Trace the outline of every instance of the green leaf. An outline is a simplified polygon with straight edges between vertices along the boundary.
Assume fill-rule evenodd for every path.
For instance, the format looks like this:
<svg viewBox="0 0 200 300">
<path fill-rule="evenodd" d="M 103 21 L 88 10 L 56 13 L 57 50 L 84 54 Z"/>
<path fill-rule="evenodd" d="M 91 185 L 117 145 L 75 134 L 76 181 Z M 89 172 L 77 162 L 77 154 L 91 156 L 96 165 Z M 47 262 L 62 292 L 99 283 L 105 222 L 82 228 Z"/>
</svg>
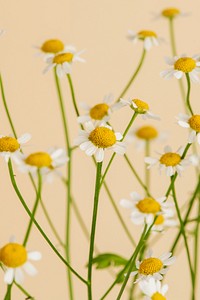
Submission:
<svg viewBox="0 0 200 300">
<path fill-rule="evenodd" d="M 96 269 L 104 269 L 111 266 L 125 266 L 128 261 L 128 260 L 116 254 L 110 253 L 103 253 L 105 254 L 101 254 L 93 258 L 92 264 L 95 265 L 96 265 Z"/>
</svg>

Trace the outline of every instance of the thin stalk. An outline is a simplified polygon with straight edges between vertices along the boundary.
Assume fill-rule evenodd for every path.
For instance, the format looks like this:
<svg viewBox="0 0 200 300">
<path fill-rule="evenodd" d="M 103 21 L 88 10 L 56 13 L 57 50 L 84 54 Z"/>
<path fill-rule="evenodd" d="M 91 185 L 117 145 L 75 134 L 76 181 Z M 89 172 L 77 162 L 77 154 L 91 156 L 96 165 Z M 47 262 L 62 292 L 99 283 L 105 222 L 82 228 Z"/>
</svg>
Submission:
<svg viewBox="0 0 200 300">
<path fill-rule="evenodd" d="M 34 300 L 34 297 L 33 297 L 20 285 L 15 282 L 14 283 L 21 291 L 25 296 L 27 296 L 26 300 Z"/>
<path fill-rule="evenodd" d="M 189 110 L 192 116 L 193 115 L 194 115 L 190 102 L 190 92 L 191 90 L 190 77 L 188 73 L 184 74 L 186 75 L 187 85 L 188 89 L 187 90 L 186 103 Z"/>
<path fill-rule="evenodd" d="M 143 64 L 146 54 L 146 50 L 144 48 L 138 65 L 134 73 L 128 82 L 124 89 L 121 93 L 117 100 L 115 101 L 118 102 L 120 101 L 120 97 L 121 99 L 126 93 L 134 81 L 140 70 Z"/>
<path fill-rule="evenodd" d="M 191 260 L 189 248 L 186 235 L 183 221 L 180 213 L 180 209 L 179 208 L 177 199 L 176 194 L 174 182 L 172 184 L 172 192 L 175 205 L 176 210 L 180 225 L 180 230 L 183 236 L 185 246 L 186 250 L 190 272 L 191 277 L 192 289 L 193 292 L 192 299 L 193 300 L 195 299 L 194 290 L 194 274 Z"/>
<path fill-rule="evenodd" d="M 55 253 L 60 259 L 72 272 L 76 277 L 80 279 L 83 283 L 87 285 L 87 281 L 74 270 L 69 263 L 65 260 L 52 243 L 45 233 L 34 217 L 33 222 L 40 233 Z M 9 159 L 8 165 L 9 173 L 12 185 L 22 205 L 29 216 L 31 218 L 32 218 L 32 214 L 27 205 L 18 188 L 13 171 L 11 160 Z"/>
<path fill-rule="evenodd" d="M 123 138 L 120 140 L 122 141 L 124 140 L 128 132 L 132 125 L 138 114 L 138 113 L 135 112 L 132 117 L 123 134 Z M 101 183 L 101 187 L 103 183 L 109 169 L 116 154 L 117 153 L 113 153 L 113 155 L 112 155 L 110 160 L 105 170 L 103 175 L 102 176 Z"/>
<path fill-rule="evenodd" d="M 56 72 L 56 68 L 54 68 L 54 76 L 58 95 L 61 113 L 63 125 L 65 136 L 66 148 L 68 151 L 68 155 L 69 159 L 67 171 L 68 186 L 67 193 L 67 198 L 66 219 L 66 236 L 65 241 L 66 239 L 65 247 L 65 251 L 67 260 L 70 264 L 71 261 L 70 248 L 71 243 L 70 242 L 70 233 L 71 233 L 70 229 L 71 221 L 70 223 L 71 217 L 71 175 L 72 167 L 71 169 L 72 159 L 72 155 L 69 137 L 69 133 L 67 123 L 66 116 L 63 99 L 61 91 L 60 83 Z M 68 278 L 69 290 L 70 300 L 74 300 L 73 291 L 72 278 L 70 270 L 67 267 L 67 274 Z"/>
<path fill-rule="evenodd" d="M 194 245 L 194 294 L 196 290 L 197 277 L 198 269 L 198 261 L 199 245 L 199 235 L 200 219 L 198 218 L 197 217 L 196 228 L 195 226 L 194 237 L 195 240 Z M 197 215 L 199 218 L 200 214 L 200 192 L 199 190 L 198 205 L 198 210 Z"/>
<path fill-rule="evenodd" d="M 4 298 L 4 300 L 11 300 L 11 295 L 12 287 L 12 283 L 11 285 L 7 285 L 7 290 L 6 294 Z"/>
<path fill-rule="evenodd" d="M 40 170 L 37 171 L 38 179 L 38 188 L 36 194 L 36 198 L 32 213 L 32 216 L 29 222 L 27 230 L 24 238 L 23 245 L 25 247 L 26 247 L 31 231 L 33 223 L 33 219 L 35 218 L 36 212 L 39 204 L 40 196 L 41 198 L 42 181 L 42 177 L 40 171 Z"/>
<path fill-rule="evenodd" d="M 145 184 L 147 188 L 148 191 L 150 188 L 150 171 L 145 165 Z M 151 141 L 147 140 L 145 142 L 145 154 L 146 158 L 148 156 L 149 158 L 150 154 L 150 142 Z M 147 195 L 148 197 L 148 194 Z"/>
<path fill-rule="evenodd" d="M 89 252 L 88 265 L 88 278 L 87 276 L 88 284 L 88 300 L 91 300 L 92 298 L 92 266 L 93 256 L 95 237 L 96 228 L 97 216 L 98 208 L 100 189 L 101 172 L 102 168 L 102 162 L 97 163 L 96 179 L 95 186 L 94 203 L 92 221 L 91 231 L 90 244 Z"/>
<path fill-rule="evenodd" d="M 72 81 L 70 74 L 67 74 L 67 78 L 69 83 L 71 93 L 73 104 L 77 117 L 79 116 L 79 113 L 76 101 L 74 89 Z"/>
</svg>

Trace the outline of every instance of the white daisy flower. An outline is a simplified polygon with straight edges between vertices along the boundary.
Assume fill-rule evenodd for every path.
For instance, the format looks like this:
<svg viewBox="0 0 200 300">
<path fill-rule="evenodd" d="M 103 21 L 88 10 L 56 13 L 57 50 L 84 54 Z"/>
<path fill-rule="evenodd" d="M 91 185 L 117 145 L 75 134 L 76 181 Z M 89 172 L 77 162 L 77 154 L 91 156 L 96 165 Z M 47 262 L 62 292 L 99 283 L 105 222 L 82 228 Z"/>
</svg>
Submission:
<svg viewBox="0 0 200 300">
<path fill-rule="evenodd" d="M 171 19 L 171 20 L 178 17 L 185 17 L 189 15 L 189 13 L 182 12 L 177 8 L 173 7 L 169 7 L 165 9 L 164 9 L 159 13 L 153 13 L 154 15 L 154 19 L 164 18 Z"/>
<path fill-rule="evenodd" d="M 38 51 L 37 56 L 43 56 L 45 60 L 49 57 L 51 57 L 57 55 L 57 54 L 62 52 L 65 51 L 66 46 L 64 44 L 61 40 L 57 39 L 51 39 L 46 41 L 39 47 L 40 46 L 35 46 L 33 47 L 39 50 L 39 53 Z"/>
<path fill-rule="evenodd" d="M 180 56 L 176 56 L 172 58 L 166 58 L 166 63 L 172 67 L 171 69 L 163 71 L 160 74 L 162 78 L 169 79 L 173 77 L 174 77 L 178 79 L 182 78 L 184 74 L 189 74 L 191 80 L 196 83 L 199 83 L 200 81 L 198 74 L 200 70 L 200 63 L 199 58 L 200 60 L 200 55 L 195 55 L 191 57 L 189 57 L 184 54 L 185 55 Z"/>
<path fill-rule="evenodd" d="M 137 128 L 130 132 L 126 137 L 126 141 L 129 143 L 134 142 L 137 150 L 141 150 L 145 148 L 147 142 L 152 142 L 157 141 L 162 143 L 166 141 L 168 134 L 165 132 L 158 132 L 158 130 L 154 127 L 150 125 L 146 125 Z"/>
<path fill-rule="evenodd" d="M 191 130 L 190 135 L 189 133 L 188 143 L 193 143 L 196 139 L 199 144 L 200 144 L 200 115 L 194 115 L 190 116 L 186 114 L 179 114 L 177 118 L 178 120 L 178 124 L 182 127 L 186 128 L 190 128 Z"/>
<path fill-rule="evenodd" d="M 86 111 L 86 114 L 78 117 L 78 122 L 82 124 L 89 121 L 98 121 L 96 122 L 102 121 L 107 122 L 110 118 L 110 114 L 116 110 L 121 107 L 120 102 L 111 104 L 114 100 L 114 98 L 112 94 L 108 94 L 110 95 L 106 95 L 103 100 L 102 103 L 97 104 L 94 106 L 90 106 L 84 103 L 79 104 L 83 107 L 82 108 Z"/>
<path fill-rule="evenodd" d="M 152 228 L 152 231 L 161 232 L 165 230 L 165 228 L 174 227 L 176 227 L 178 224 L 176 220 L 174 218 L 174 210 L 169 208 L 170 209 L 164 209 L 162 213 L 163 214 L 158 215 Z M 173 206 L 173 203 L 170 203 L 170 206 Z"/>
<path fill-rule="evenodd" d="M 48 180 L 46 181 L 51 181 L 52 179 L 53 174 L 58 173 L 56 174 L 60 175 L 58 171 L 57 172 L 57 168 L 62 166 L 70 159 L 66 156 L 66 152 L 64 149 L 60 148 L 52 148 L 45 152 L 35 152 L 29 155 L 25 155 L 21 153 L 20 152 L 17 156 L 16 155 L 14 160 L 19 167 L 19 170 L 24 173 L 29 172 L 33 174 L 36 174 L 37 170 L 39 169 L 41 173 Z"/>
<path fill-rule="evenodd" d="M 137 225 L 146 224 L 150 225 L 153 223 L 155 216 L 158 216 L 162 214 L 167 211 L 171 205 L 167 202 L 165 202 L 166 198 L 166 197 L 153 198 L 149 197 L 142 197 L 141 195 L 134 191 L 134 192 L 130 193 L 131 200 L 123 199 L 120 200 L 120 205 L 123 207 L 131 210 L 131 214 L 130 217 L 132 222 Z"/>
<path fill-rule="evenodd" d="M 33 265 L 28 261 L 30 260 L 37 261 L 41 259 L 41 253 L 36 251 L 30 251 L 32 252 L 27 251 L 23 245 L 14 242 L 10 242 L 4 246 L 0 249 L 0 261 L 3 265 L 5 268 L 4 281 L 6 284 L 10 284 L 14 281 L 19 284 L 23 283 L 24 277 L 24 271 L 28 274 L 32 276 L 36 275 L 37 271 Z"/>
<path fill-rule="evenodd" d="M 166 284 L 162 286 L 160 281 L 153 278 L 149 278 L 148 280 L 143 280 L 139 282 L 139 286 L 142 292 L 146 295 L 145 300 L 166 300 L 165 294 L 167 293 L 168 289 L 168 285 Z"/>
<path fill-rule="evenodd" d="M 13 137 L 9 136 L 0 135 L 0 156 L 4 157 L 5 161 L 8 162 L 9 158 L 13 158 L 20 152 L 21 146 L 22 145 L 29 141 L 31 139 L 31 135 L 27 133 L 25 134 L 24 134 L 20 137 L 17 139 Z"/>
<path fill-rule="evenodd" d="M 145 102 L 139 99 L 130 99 L 126 100 L 122 98 L 120 100 L 121 105 L 124 106 L 130 106 L 133 110 L 139 114 L 141 114 L 143 119 L 147 119 L 148 118 L 153 119 L 160 120 L 160 117 L 156 115 L 149 110 L 149 105 Z"/>
<path fill-rule="evenodd" d="M 140 281 L 141 280 L 145 280 L 149 279 L 153 277 L 156 280 L 161 280 L 163 279 L 163 275 L 167 273 L 168 269 L 168 268 L 165 267 L 172 265 L 175 261 L 175 257 L 172 256 L 172 253 L 169 252 L 165 253 L 159 257 L 157 257 L 153 256 L 153 253 L 150 249 L 147 254 L 146 258 L 141 261 L 137 261 L 136 264 L 137 271 L 132 272 L 130 276 L 134 276 L 138 273 L 139 277 L 136 282 Z"/>
<path fill-rule="evenodd" d="M 181 176 L 181 172 L 185 169 L 183 168 L 187 166 L 190 164 L 188 159 L 183 159 L 181 158 L 185 148 L 181 147 L 175 152 L 172 152 L 172 151 L 171 147 L 167 146 L 164 149 L 164 154 L 162 154 L 159 158 L 145 157 L 145 163 L 149 164 L 148 169 L 157 164 L 158 162 L 159 166 L 159 169 L 160 171 L 164 169 L 166 173 L 167 176 L 172 176 L 177 172 L 179 176 Z"/>
<path fill-rule="evenodd" d="M 139 41 L 143 41 L 144 43 L 144 49 L 148 51 L 149 50 L 154 46 L 158 46 L 162 40 L 162 39 L 158 37 L 156 33 L 154 31 L 146 30 L 142 30 L 137 33 L 131 30 L 128 30 L 128 39 L 132 41 L 133 43 L 137 43 Z"/>
<path fill-rule="evenodd" d="M 70 74 L 72 69 L 72 66 L 73 62 L 79 61 L 80 62 L 85 62 L 85 60 L 79 56 L 86 50 L 82 50 L 78 52 L 77 52 L 75 47 L 73 46 L 67 46 L 65 49 L 65 51 L 56 55 L 52 55 L 48 57 L 46 61 L 48 64 L 48 66 L 44 69 L 43 73 L 45 73 L 49 71 L 51 69 L 55 67 L 56 68 L 56 72 L 58 76 L 58 77 L 62 77 L 66 74 Z"/>
<path fill-rule="evenodd" d="M 85 124 L 85 130 L 80 130 L 79 135 L 75 141 L 75 144 L 80 146 L 80 149 L 86 153 L 89 156 L 95 155 L 96 161 L 98 162 L 102 162 L 104 158 L 104 153 L 106 149 L 110 149 L 114 151 L 116 153 L 122 155 L 124 155 L 126 148 L 125 144 L 119 141 L 124 137 L 119 132 L 115 133 L 110 126 L 107 125 L 102 123 L 98 125 L 98 124 L 94 125 L 92 122 L 88 122 L 86 123 Z"/>
</svg>

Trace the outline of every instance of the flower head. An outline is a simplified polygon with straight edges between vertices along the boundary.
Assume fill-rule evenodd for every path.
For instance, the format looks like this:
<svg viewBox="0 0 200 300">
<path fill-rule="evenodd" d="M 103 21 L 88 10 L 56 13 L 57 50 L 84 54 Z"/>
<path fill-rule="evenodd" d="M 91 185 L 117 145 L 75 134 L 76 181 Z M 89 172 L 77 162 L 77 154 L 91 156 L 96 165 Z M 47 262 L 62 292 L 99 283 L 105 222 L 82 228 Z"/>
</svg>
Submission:
<svg viewBox="0 0 200 300">
<path fill-rule="evenodd" d="M 189 164 L 189 160 L 185 159 L 182 159 L 182 156 L 184 149 L 181 147 L 175 152 L 172 151 L 171 147 L 167 146 L 164 149 L 164 154 L 160 155 L 160 157 L 159 158 L 145 157 L 145 163 L 149 164 L 148 169 L 157 164 L 158 162 L 159 166 L 159 169 L 162 170 L 164 169 L 166 171 L 166 175 L 169 176 L 173 176 L 175 173 L 176 171 L 180 176 L 181 174 L 181 172 L 185 169 L 183 168 Z"/>
<path fill-rule="evenodd" d="M 190 116 L 185 114 L 179 114 L 178 118 L 178 124 L 182 127 L 186 128 L 190 128 L 191 129 L 188 140 L 188 143 L 193 143 L 197 138 L 197 141 L 200 145 L 200 115 L 194 115 Z"/>
<path fill-rule="evenodd" d="M 14 242 L 10 242 L 4 246 L 0 249 L 0 261 L 3 265 L 5 268 L 5 272 L 4 279 L 5 283 L 10 284 L 11 284 L 15 279 L 16 283 L 21 284 L 23 282 L 24 278 L 23 270 L 30 275 L 33 276 L 37 274 L 37 270 L 35 268 L 28 260 L 32 260 L 36 261 L 41 259 L 41 255 L 40 252 L 34 251 L 30 252 L 29 253 L 23 245 Z"/>
<path fill-rule="evenodd" d="M 154 17 L 154 19 L 166 18 L 167 19 L 172 20 L 179 17 L 183 17 L 188 16 L 188 13 L 182 12 L 178 8 L 174 7 L 170 7 L 163 9 L 161 12 L 157 13 L 153 13 Z"/>
<path fill-rule="evenodd" d="M 166 197 L 153 198 L 151 197 L 143 197 L 136 192 L 133 192 L 129 195 L 131 196 L 131 200 L 123 199 L 120 200 L 120 205 L 131 210 L 131 216 L 130 214 L 131 220 L 132 222 L 137 225 L 146 224 L 150 225 L 153 223 L 155 216 L 158 216 L 156 220 L 163 218 L 159 216 L 161 216 L 165 213 L 169 212 L 169 208 L 171 204 L 165 202 L 166 198 Z"/>
<path fill-rule="evenodd" d="M 117 154 L 124 155 L 126 148 L 124 143 L 119 141 L 122 139 L 122 135 L 119 133 L 115 133 L 110 126 L 106 125 L 103 123 L 94 125 L 92 122 L 89 122 L 85 123 L 85 130 L 80 130 L 79 137 L 75 140 L 75 144 L 80 146 L 80 149 L 84 151 L 89 156 L 95 155 L 97 162 L 102 162 L 104 158 L 104 154 L 105 150 L 109 150 L 110 149 L 117 153 Z"/>
<path fill-rule="evenodd" d="M 113 100 L 113 95 L 110 94 L 105 96 L 102 102 L 92 106 L 86 105 L 88 104 L 81 103 L 81 106 L 85 109 L 86 113 L 85 115 L 81 116 L 78 117 L 78 122 L 83 124 L 84 123 L 90 121 L 102 121 L 106 122 L 109 120 L 110 116 L 111 113 L 120 107 L 119 103 L 112 103 L 114 99 Z"/>
<path fill-rule="evenodd" d="M 159 257 L 157 257 L 153 256 L 153 253 L 150 249 L 147 254 L 146 258 L 141 261 L 137 261 L 136 264 L 137 271 L 132 272 L 131 275 L 134 276 L 137 274 L 139 275 L 138 281 L 146 279 L 149 279 L 153 277 L 156 280 L 161 280 L 163 279 L 163 275 L 164 273 L 165 275 L 168 270 L 167 266 L 172 265 L 175 261 L 175 257 L 172 256 L 172 253 L 169 252 L 164 254 Z"/>
<path fill-rule="evenodd" d="M 127 105 L 131 107 L 135 112 L 142 115 L 143 119 L 145 119 L 149 118 L 159 120 L 160 118 L 149 110 L 149 104 L 142 100 L 138 99 L 130 99 L 126 100 L 121 98 L 120 100 L 120 104 L 123 106 L 127 106 Z"/>
<path fill-rule="evenodd" d="M 71 72 L 73 62 L 79 61 L 80 62 L 85 62 L 85 60 L 79 56 L 84 52 L 84 50 L 77 52 L 75 47 L 73 46 L 67 46 L 64 51 L 55 55 L 56 54 L 49 55 L 46 61 L 48 65 L 47 66 L 44 70 L 43 72 L 45 73 L 49 71 L 51 69 L 55 67 L 56 68 L 56 72 L 59 78 L 60 77 L 64 76 L 64 74 L 70 74 Z"/>
<path fill-rule="evenodd" d="M 52 148 L 45 152 L 35 152 L 28 155 L 25 155 L 21 153 L 19 154 L 15 157 L 15 161 L 19 167 L 20 172 L 30 172 L 34 175 L 39 169 L 43 176 L 47 177 L 47 180 L 51 181 L 52 177 L 54 173 L 60 174 L 57 172 L 57 168 L 60 167 L 65 164 L 68 160 L 68 158 L 64 149 L 60 148 Z"/>
<path fill-rule="evenodd" d="M 173 76 L 178 79 L 182 78 L 184 74 L 189 74 L 190 78 L 193 82 L 200 82 L 200 80 L 198 76 L 198 74 L 200 70 L 200 63 L 199 58 L 200 60 L 200 55 L 196 55 L 191 57 L 185 56 L 187 55 L 184 55 L 180 56 L 176 56 L 173 58 L 166 58 L 166 63 L 172 67 L 171 69 L 163 71 L 160 74 L 162 78 L 169 79 L 173 77 Z"/>
<path fill-rule="evenodd" d="M 142 41 L 144 44 L 144 49 L 148 51 L 149 50 L 153 47 L 151 46 L 158 46 L 160 44 L 161 40 L 154 31 L 148 30 L 142 30 L 137 33 L 131 30 L 129 30 L 128 33 L 128 39 L 135 43 L 138 41 Z"/>
<path fill-rule="evenodd" d="M 13 137 L 9 136 L 5 136 L 1 135 L 0 138 L 0 156 L 4 157 L 6 161 L 7 163 L 9 159 L 9 158 L 13 157 L 13 158 L 20 152 L 21 146 L 22 145 L 29 141 L 31 139 L 31 135 L 29 134 L 25 134 L 23 135 L 17 139 Z"/>
<path fill-rule="evenodd" d="M 166 284 L 162 286 L 160 281 L 158 280 L 156 280 L 152 277 L 147 280 L 143 280 L 139 282 L 139 286 L 142 292 L 147 296 L 146 299 L 147 300 L 166 300 L 165 294 L 167 293 L 168 289 L 168 285 Z"/>
</svg>

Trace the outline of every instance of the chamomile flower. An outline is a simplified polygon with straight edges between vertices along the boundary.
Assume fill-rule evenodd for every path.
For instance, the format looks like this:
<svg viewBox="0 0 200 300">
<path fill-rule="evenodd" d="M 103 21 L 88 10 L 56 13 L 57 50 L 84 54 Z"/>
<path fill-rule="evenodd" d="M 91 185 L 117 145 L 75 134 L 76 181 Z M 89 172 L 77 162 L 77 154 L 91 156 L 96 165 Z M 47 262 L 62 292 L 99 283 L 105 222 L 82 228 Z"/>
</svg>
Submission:
<svg viewBox="0 0 200 300">
<path fill-rule="evenodd" d="M 182 171 L 183 171 L 185 166 L 189 165 L 189 160 L 187 159 L 182 159 L 182 155 L 184 150 L 181 146 L 176 152 L 172 152 L 172 151 L 171 147 L 167 146 L 164 149 L 164 154 L 162 154 L 159 158 L 145 157 L 145 163 L 149 164 L 148 169 L 157 164 L 158 162 L 159 166 L 159 170 L 165 170 L 167 176 L 172 176 L 177 172 L 179 175 L 180 176 Z"/>
<path fill-rule="evenodd" d="M 26 250 L 26 248 L 22 245 L 14 242 L 10 242 L 4 246 L 0 249 L 0 261 L 5 269 L 4 280 L 5 284 L 10 284 L 14 281 L 19 284 L 23 283 L 24 277 L 24 271 L 28 274 L 32 276 L 36 275 L 37 271 L 33 265 L 28 261 L 30 260 L 37 261 L 41 259 L 41 255 L 40 252 L 34 251 L 30 252 Z"/>
<path fill-rule="evenodd" d="M 20 152 L 21 146 L 27 142 L 31 139 L 31 135 L 27 133 L 23 135 L 17 139 L 13 137 L 0 135 L 0 156 L 4 157 L 5 161 L 8 162 L 9 158 L 13 158 Z"/>
<path fill-rule="evenodd" d="M 172 256 L 172 253 L 168 252 L 169 253 L 165 253 L 159 257 L 157 257 L 153 256 L 153 253 L 150 249 L 147 254 L 146 258 L 141 261 L 137 261 L 136 264 L 137 271 L 132 272 L 130 276 L 134 276 L 138 273 L 139 277 L 137 281 L 151 279 L 149 278 L 153 278 L 156 280 L 162 280 L 164 275 L 168 270 L 167 266 L 168 266 L 172 265 L 175 261 L 175 257 Z"/>
<path fill-rule="evenodd" d="M 142 30 L 136 33 L 134 31 L 130 30 L 128 32 L 128 39 L 132 41 L 134 43 L 139 42 L 137 41 L 142 41 L 144 44 L 144 49 L 148 51 L 149 50 L 154 46 L 158 46 L 160 44 L 161 40 L 154 31 L 148 30 Z"/>
<path fill-rule="evenodd" d="M 37 170 L 39 169 L 42 175 L 46 176 L 48 181 L 51 181 L 53 173 L 57 173 L 59 176 L 59 173 L 57 172 L 57 168 L 63 166 L 68 160 L 68 158 L 64 149 L 60 148 L 52 148 L 45 152 L 35 152 L 28 155 L 25 155 L 21 153 L 16 156 L 14 160 L 19 167 L 20 171 L 25 173 L 27 172 L 31 172 L 32 174 L 36 174 Z"/>
<path fill-rule="evenodd" d="M 174 227 L 178 225 L 177 221 L 174 218 L 174 210 L 169 208 L 163 210 L 162 214 L 158 215 L 152 228 L 152 231 L 160 232 L 164 231 L 165 228 Z M 171 202 L 171 206 L 173 205 Z"/>
<path fill-rule="evenodd" d="M 188 143 L 193 143 L 196 139 L 199 144 L 200 144 L 200 115 L 194 115 L 190 116 L 186 114 L 179 114 L 177 120 L 178 118 L 178 124 L 182 127 L 186 128 L 190 128 L 191 130 L 190 135 L 189 133 Z"/>
<path fill-rule="evenodd" d="M 89 121 L 102 121 L 107 122 L 110 118 L 110 114 L 114 111 L 120 107 L 119 103 L 112 103 L 114 99 L 113 95 L 109 94 L 110 95 L 106 95 L 103 100 L 102 103 L 99 103 L 93 106 L 90 106 L 84 103 L 81 103 L 82 108 L 86 111 L 86 114 L 78 117 L 78 122 L 82 124 Z"/>
<path fill-rule="evenodd" d="M 195 83 L 199 83 L 200 81 L 198 74 L 200 70 L 200 63 L 199 58 L 200 60 L 200 55 L 195 55 L 191 57 L 185 56 L 187 55 L 184 55 L 180 56 L 176 56 L 172 58 L 166 58 L 166 63 L 172 67 L 171 69 L 163 71 L 160 73 L 161 77 L 166 78 L 164 79 L 169 79 L 173 77 L 180 79 L 182 78 L 184 74 L 189 74 L 190 79 Z"/>
<path fill-rule="evenodd" d="M 167 300 L 167 298 L 165 296 L 168 290 L 168 285 L 166 284 L 162 286 L 160 281 L 153 278 L 149 278 L 149 280 L 143 280 L 139 282 L 139 286 L 142 292 L 146 295 L 145 300 Z"/>
<path fill-rule="evenodd" d="M 139 194 L 137 192 L 133 192 L 130 194 L 131 200 L 123 199 L 120 200 L 120 205 L 125 208 L 131 209 L 131 213 L 130 217 L 132 222 L 137 225 L 146 224 L 150 225 L 153 223 L 155 216 L 159 216 L 160 215 L 168 209 L 170 205 L 169 203 L 165 202 L 166 198 L 166 197 L 153 198 L 151 197 L 143 197 Z"/>
<path fill-rule="evenodd" d="M 57 39 L 51 39 L 46 41 L 41 45 L 43 46 L 35 46 L 35 48 L 39 50 L 38 56 L 43 56 L 46 61 L 46 58 L 57 55 L 59 53 L 63 52 L 65 50 L 65 46 L 63 42 L 61 40 Z"/>
<path fill-rule="evenodd" d="M 144 149 L 147 142 L 152 142 L 157 141 L 162 143 L 162 142 L 166 141 L 167 135 L 167 133 L 165 132 L 158 132 L 158 130 L 154 127 L 150 125 L 144 125 L 146 126 L 142 126 L 135 129 L 128 134 L 127 133 L 126 141 L 129 143 L 134 142 L 137 150 L 141 150 Z"/>
<path fill-rule="evenodd" d="M 95 155 L 96 161 L 98 162 L 102 162 L 104 158 L 104 154 L 105 150 L 109 150 L 109 149 L 113 150 L 116 154 L 124 155 L 126 148 L 125 144 L 119 141 L 123 138 L 121 134 L 122 133 L 115 133 L 110 126 L 107 125 L 103 123 L 94 125 L 92 122 L 89 122 L 85 123 L 85 130 L 80 130 L 79 135 L 75 141 L 75 144 L 80 146 L 81 151 L 85 151 L 86 155 L 90 156 Z"/>
<path fill-rule="evenodd" d="M 188 13 L 181 12 L 180 9 L 179 9 L 175 7 L 170 7 L 163 9 L 160 13 L 156 14 L 154 14 L 154 19 L 156 19 L 163 18 L 163 17 L 171 20 L 179 17 L 183 17 L 188 16 Z"/>
<path fill-rule="evenodd" d="M 86 50 L 82 50 L 78 52 L 77 52 L 75 47 L 73 46 L 67 46 L 64 52 L 58 53 L 59 54 L 49 56 L 46 61 L 48 65 L 44 70 L 43 73 L 45 73 L 49 71 L 51 69 L 55 67 L 56 68 L 56 72 L 58 76 L 58 77 L 62 77 L 66 74 L 70 74 L 72 70 L 72 64 L 77 61 L 80 62 L 85 62 L 85 60 L 79 56 Z"/>
<path fill-rule="evenodd" d="M 122 98 L 120 100 L 120 104 L 123 106 L 127 106 L 127 105 L 131 107 L 136 113 L 141 114 L 143 119 L 147 119 L 148 118 L 153 119 L 160 120 L 160 117 L 156 115 L 149 110 L 149 106 L 148 103 L 144 102 L 143 100 L 137 99 L 130 99 L 126 100 Z"/>
</svg>

